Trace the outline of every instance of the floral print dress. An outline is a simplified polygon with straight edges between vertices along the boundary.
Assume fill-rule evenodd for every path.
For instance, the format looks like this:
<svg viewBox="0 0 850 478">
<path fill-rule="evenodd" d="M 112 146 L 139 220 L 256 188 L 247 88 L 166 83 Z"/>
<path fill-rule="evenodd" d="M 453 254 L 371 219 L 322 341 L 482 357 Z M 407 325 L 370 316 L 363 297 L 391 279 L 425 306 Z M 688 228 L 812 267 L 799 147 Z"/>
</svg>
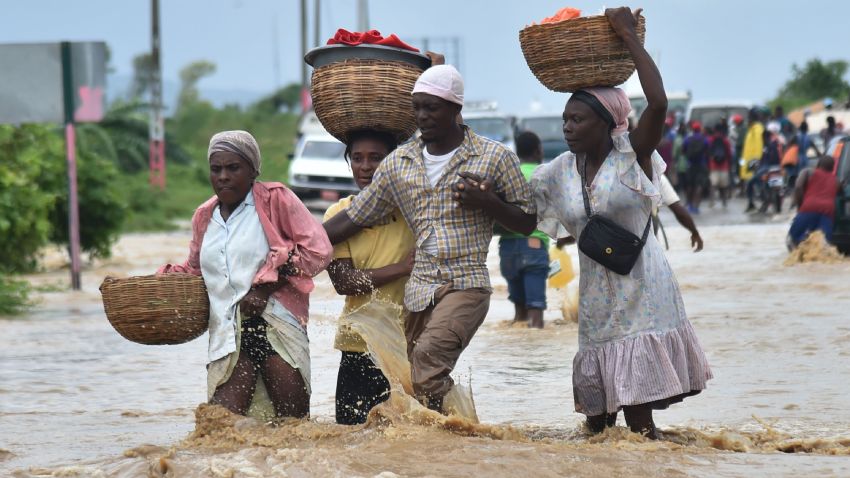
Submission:
<svg viewBox="0 0 850 478">
<path fill-rule="evenodd" d="M 650 404 L 655 408 L 661 408 L 701 391 L 713 375 L 687 316 L 675 276 L 656 237 L 650 233 L 640 257 L 628 276 L 614 273 L 580 252 L 579 351 L 573 361 L 573 386 L 576 411 L 591 416 L 616 412 L 624 406 Z M 651 210 L 660 204 L 659 179 L 666 166 L 658 153 L 653 154 L 653 179 L 648 178 L 640 166 L 626 134 L 613 136 L 614 146 L 588 188 L 591 210 L 610 219 L 639 236 L 643 233 Z M 575 154 L 567 152 L 536 170 L 531 182 L 538 210 L 538 228 L 553 237 L 580 236 L 588 220 L 582 197 L 582 183 Z"/>
</svg>

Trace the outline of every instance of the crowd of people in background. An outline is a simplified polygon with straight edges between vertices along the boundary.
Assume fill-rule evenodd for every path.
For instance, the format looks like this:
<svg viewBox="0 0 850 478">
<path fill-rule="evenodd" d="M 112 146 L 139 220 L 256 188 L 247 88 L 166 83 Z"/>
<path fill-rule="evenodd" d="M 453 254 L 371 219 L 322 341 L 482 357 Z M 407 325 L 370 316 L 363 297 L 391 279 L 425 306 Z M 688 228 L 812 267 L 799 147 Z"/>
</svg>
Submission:
<svg viewBox="0 0 850 478">
<path fill-rule="evenodd" d="M 663 137 L 658 150 L 667 165 L 666 175 L 678 192 L 684 196 L 689 214 L 699 214 L 702 201 L 708 199 L 713 205 L 716 199 L 725 208 L 729 199 L 736 193 L 747 198 L 746 212 L 767 212 L 771 205 L 778 214 L 782 208 L 781 194 L 774 200 L 768 198 L 769 185 L 778 184 L 768 178 L 781 178 L 781 191 L 793 191 L 796 180 L 809 165 L 809 158 L 819 158 L 834 140 L 838 139 L 844 127 L 831 116 L 827 120 L 827 127 L 818 133 L 824 151 L 819 151 L 805 120 L 797 127 L 786 116 L 781 105 L 772 110 L 756 107 L 749 110 L 747 120 L 740 114 L 735 114 L 730 118 L 722 118 L 714 124 L 702 124 L 698 121 L 676 125 L 675 116 L 668 116 Z"/>
</svg>

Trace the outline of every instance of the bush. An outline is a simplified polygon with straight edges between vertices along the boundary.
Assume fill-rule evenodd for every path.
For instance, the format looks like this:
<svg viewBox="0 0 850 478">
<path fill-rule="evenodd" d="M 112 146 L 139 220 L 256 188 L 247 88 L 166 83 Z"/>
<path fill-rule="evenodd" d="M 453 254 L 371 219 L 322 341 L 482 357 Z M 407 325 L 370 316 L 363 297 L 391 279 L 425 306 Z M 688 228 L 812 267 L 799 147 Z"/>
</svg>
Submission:
<svg viewBox="0 0 850 478">
<path fill-rule="evenodd" d="M 28 282 L 16 280 L 6 277 L 0 277 L 0 316 L 19 314 L 28 308 L 31 304 L 28 293 L 30 289 Z"/>
<path fill-rule="evenodd" d="M 0 129 L 0 272 L 23 272 L 34 268 L 37 251 L 47 243 L 50 236 L 50 211 L 54 208 L 58 193 L 54 186 L 44 188 L 42 182 L 46 178 L 54 178 L 62 171 L 63 157 L 61 140 L 50 127 L 36 125 L 26 125 L 17 127 L 2 125 Z"/>
<path fill-rule="evenodd" d="M 45 125 L 23 125 L 17 127 L 0 125 L 0 272 L 24 272 L 34 269 L 38 250 L 50 241 L 60 244 L 68 244 L 68 189 L 64 143 L 56 128 Z M 78 152 L 78 193 L 80 216 L 81 249 L 97 257 L 108 256 L 112 245 L 121 229 L 126 209 L 124 192 L 113 159 L 82 148 Z"/>
<path fill-rule="evenodd" d="M 109 257 L 112 246 L 121 231 L 127 208 L 123 181 L 112 161 L 97 154 L 78 150 L 77 172 L 81 249 L 95 257 Z M 50 215 L 52 225 L 50 239 L 54 243 L 67 245 L 69 241 L 68 224 L 68 197 L 66 176 L 62 173 L 59 177 L 45 178 L 45 187 L 60 192 Z"/>
</svg>

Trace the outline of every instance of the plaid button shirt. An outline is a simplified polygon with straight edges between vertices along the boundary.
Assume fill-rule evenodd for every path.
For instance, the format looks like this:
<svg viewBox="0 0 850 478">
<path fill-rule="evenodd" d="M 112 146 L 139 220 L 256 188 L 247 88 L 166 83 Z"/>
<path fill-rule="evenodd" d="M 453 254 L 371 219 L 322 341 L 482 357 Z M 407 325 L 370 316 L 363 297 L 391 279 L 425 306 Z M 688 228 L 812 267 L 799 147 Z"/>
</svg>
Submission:
<svg viewBox="0 0 850 478">
<path fill-rule="evenodd" d="M 452 197 L 451 185 L 459 180 L 458 172 L 470 172 L 492 181 L 496 192 L 502 199 L 528 213 L 536 213 L 529 187 L 522 174 L 517 156 L 501 144 L 480 136 L 465 128 L 464 140 L 447 165 L 436 185 L 432 186 L 427 176 L 422 151 L 424 144 L 420 139 L 401 146 L 384 159 L 374 175 L 372 183 L 356 196 L 345 212 L 356 225 L 365 226 L 377 224 L 398 206 L 416 238 L 417 253 L 414 268 L 405 290 L 405 306 L 412 312 L 422 311 L 432 303 L 434 293 L 441 285 L 449 283 L 454 289 L 482 288 L 491 289 L 486 259 L 493 232 L 494 219 L 482 210 L 471 210 L 459 207 Z M 435 256 L 422 252 L 421 247 L 433 229 L 439 254 Z"/>
</svg>

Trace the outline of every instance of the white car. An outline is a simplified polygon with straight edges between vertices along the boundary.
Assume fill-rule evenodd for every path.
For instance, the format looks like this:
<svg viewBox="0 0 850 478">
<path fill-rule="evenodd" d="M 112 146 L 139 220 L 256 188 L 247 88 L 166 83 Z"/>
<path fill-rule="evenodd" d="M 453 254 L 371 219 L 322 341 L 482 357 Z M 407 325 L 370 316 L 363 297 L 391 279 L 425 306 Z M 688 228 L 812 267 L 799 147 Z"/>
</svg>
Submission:
<svg viewBox="0 0 850 478">
<path fill-rule="evenodd" d="M 345 145 L 329 134 L 303 134 L 296 145 L 289 169 L 289 186 L 300 198 L 305 199 L 320 197 L 327 200 L 337 200 L 341 195 L 353 194 L 359 191 L 353 179 L 351 170 L 344 157 Z"/>
</svg>

